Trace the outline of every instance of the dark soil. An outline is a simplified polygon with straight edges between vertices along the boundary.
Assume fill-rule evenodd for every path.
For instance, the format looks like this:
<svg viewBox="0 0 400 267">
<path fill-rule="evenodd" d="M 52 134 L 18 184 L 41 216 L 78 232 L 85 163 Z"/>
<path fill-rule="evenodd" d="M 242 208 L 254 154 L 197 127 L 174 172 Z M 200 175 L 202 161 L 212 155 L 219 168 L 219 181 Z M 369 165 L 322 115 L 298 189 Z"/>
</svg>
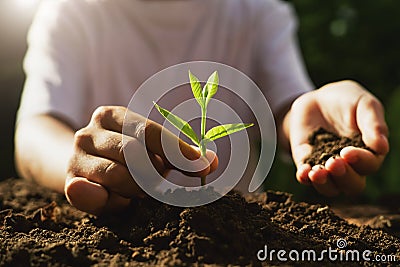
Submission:
<svg viewBox="0 0 400 267">
<path fill-rule="evenodd" d="M 327 206 L 293 202 L 289 194 L 277 192 L 269 192 L 244 198 L 238 194 L 232 193 L 211 204 L 194 208 L 179 208 L 166 205 L 149 198 L 138 201 L 124 214 L 98 218 L 79 211 L 69 205 L 62 195 L 55 193 L 31 183 L 18 179 L 9 179 L 0 183 L 0 266 L 86 266 L 90 265 L 103 266 L 196 266 L 205 264 L 209 266 L 245 265 L 254 266 L 266 266 L 289 263 L 278 261 L 275 253 L 272 261 L 259 262 L 255 254 L 267 244 L 269 251 L 283 249 L 288 252 L 294 248 L 298 251 L 314 249 L 319 252 L 330 247 L 336 249 L 336 241 L 340 238 L 347 240 L 346 249 L 368 250 L 372 251 L 371 257 L 378 254 L 394 255 L 400 260 L 400 230 L 389 226 L 388 222 L 373 226 L 384 230 L 350 224 L 338 216 Z M 377 262 L 331 262 L 327 256 L 323 263 L 301 262 L 316 266 L 337 264 L 348 265 L 375 265 Z M 292 265 L 297 263 L 288 261 Z"/>
<path fill-rule="evenodd" d="M 341 151 L 344 147 L 351 146 L 363 148 L 373 151 L 365 145 L 362 139 L 360 134 L 356 134 L 350 137 L 339 136 L 322 128 L 320 128 L 313 132 L 309 137 L 309 143 L 313 146 L 311 154 L 303 161 L 311 165 L 311 166 L 318 165 L 324 165 L 329 158 L 332 157 L 339 156 Z"/>
</svg>

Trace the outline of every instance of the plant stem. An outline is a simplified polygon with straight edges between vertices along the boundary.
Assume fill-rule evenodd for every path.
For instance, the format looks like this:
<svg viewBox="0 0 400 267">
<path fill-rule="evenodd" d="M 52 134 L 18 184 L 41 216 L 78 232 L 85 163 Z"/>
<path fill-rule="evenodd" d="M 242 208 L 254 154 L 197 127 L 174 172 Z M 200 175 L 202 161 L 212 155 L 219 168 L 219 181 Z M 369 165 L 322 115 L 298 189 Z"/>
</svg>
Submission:
<svg viewBox="0 0 400 267">
<path fill-rule="evenodd" d="M 204 142 L 203 141 L 205 137 L 206 131 L 206 107 L 205 107 L 201 109 L 202 116 L 201 117 L 201 133 L 200 148 L 201 156 L 206 157 L 206 146 Z M 202 186 L 206 184 L 206 176 L 202 176 L 201 179 L 201 184 Z"/>
<path fill-rule="evenodd" d="M 201 138 L 200 143 L 201 155 L 204 156 L 206 155 L 206 147 L 203 141 L 205 137 L 206 131 L 206 108 L 205 108 L 203 109 L 202 109 L 201 126 Z"/>
<path fill-rule="evenodd" d="M 201 186 L 204 186 L 206 183 L 206 176 L 202 176 L 201 179 Z"/>
</svg>

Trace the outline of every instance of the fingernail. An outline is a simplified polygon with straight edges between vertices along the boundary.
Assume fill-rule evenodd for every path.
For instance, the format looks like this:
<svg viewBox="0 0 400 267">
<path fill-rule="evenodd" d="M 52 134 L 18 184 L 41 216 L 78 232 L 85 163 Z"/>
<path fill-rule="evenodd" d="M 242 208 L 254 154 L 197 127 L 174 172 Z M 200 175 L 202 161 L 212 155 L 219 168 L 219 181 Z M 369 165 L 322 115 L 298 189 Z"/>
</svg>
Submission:
<svg viewBox="0 0 400 267">
<path fill-rule="evenodd" d="M 303 171 L 309 168 L 309 165 L 305 164 L 301 164 L 298 168 L 298 171 Z"/>
<path fill-rule="evenodd" d="M 312 171 L 315 171 L 320 170 L 325 168 L 321 165 L 316 165 L 312 167 Z"/>
<path fill-rule="evenodd" d="M 332 163 L 333 164 L 336 158 L 336 156 L 332 156 L 334 157 L 331 157 L 326 161 L 325 166 L 329 167 Z"/>
<path fill-rule="evenodd" d="M 309 179 L 313 182 L 319 184 L 325 184 L 327 181 L 327 177 L 319 175 L 319 176 L 313 178 L 315 179 Z M 310 177 L 314 176 L 318 170 L 323 170 L 324 168 L 324 166 L 320 165 L 314 165 L 310 172 Z"/>
</svg>

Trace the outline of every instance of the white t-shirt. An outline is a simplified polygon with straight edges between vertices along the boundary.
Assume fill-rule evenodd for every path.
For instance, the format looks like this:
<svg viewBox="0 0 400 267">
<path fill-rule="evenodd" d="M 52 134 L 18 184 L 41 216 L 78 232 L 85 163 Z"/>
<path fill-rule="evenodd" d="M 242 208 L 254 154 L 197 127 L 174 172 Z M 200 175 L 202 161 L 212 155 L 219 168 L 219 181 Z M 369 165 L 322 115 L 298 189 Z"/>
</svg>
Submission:
<svg viewBox="0 0 400 267">
<path fill-rule="evenodd" d="M 95 0 L 45 0 L 41 4 L 29 33 L 28 40 L 29 47 L 24 64 L 26 80 L 19 111 L 19 119 L 43 113 L 53 113 L 63 117 L 77 129 L 86 125 L 96 107 L 103 105 L 127 105 L 134 91 L 150 76 L 165 68 L 178 63 L 199 60 L 208 60 L 223 63 L 239 69 L 253 79 L 263 91 L 273 111 L 276 112 L 281 106 L 290 102 L 299 95 L 312 88 L 298 53 L 295 36 L 296 22 L 292 9 L 288 4 L 275 0 Z"/>
<path fill-rule="evenodd" d="M 54 114 L 66 120 L 76 129 L 83 127 L 89 122 L 92 113 L 100 105 L 119 105 L 126 106 L 135 90 L 148 78 L 160 70 L 178 63 L 198 60 L 219 62 L 233 67 L 248 75 L 260 87 L 267 99 L 274 113 L 300 95 L 313 87 L 306 75 L 296 42 L 295 32 L 297 23 L 290 4 L 275 0 L 99 0 L 44 0 L 37 13 L 28 36 L 28 50 L 24 63 L 26 74 L 26 81 L 17 120 L 22 120 L 38 114 Z"/>
</svg>

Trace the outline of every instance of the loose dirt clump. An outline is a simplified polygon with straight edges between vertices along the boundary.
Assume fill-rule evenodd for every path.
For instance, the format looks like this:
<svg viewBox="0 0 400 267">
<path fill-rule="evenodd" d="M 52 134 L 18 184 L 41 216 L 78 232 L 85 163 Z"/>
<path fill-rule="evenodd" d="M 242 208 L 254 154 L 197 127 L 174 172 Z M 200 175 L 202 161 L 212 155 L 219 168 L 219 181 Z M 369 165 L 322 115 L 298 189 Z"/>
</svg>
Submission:
<svg viewBox="0 0 400 267">
<path fill-rule="evenodd" d="M 332 157 L 339 156 L 341 151 L 344 147 L 351 146 L 362 148 L 364 148 L 373 152 L 372 150 L 365 145 L 362 139 L 360 134 L 355 134 L 351 137 L 338 136 L 337 134 L 328 131 L 322 128 L 320 128 L 313 132 L 309 137 L 309 144 L 313 146 L 311 154 L 303 162 L 312 166 L 319 165 L 324 165 L 328 159 Z"/>
</svg>

